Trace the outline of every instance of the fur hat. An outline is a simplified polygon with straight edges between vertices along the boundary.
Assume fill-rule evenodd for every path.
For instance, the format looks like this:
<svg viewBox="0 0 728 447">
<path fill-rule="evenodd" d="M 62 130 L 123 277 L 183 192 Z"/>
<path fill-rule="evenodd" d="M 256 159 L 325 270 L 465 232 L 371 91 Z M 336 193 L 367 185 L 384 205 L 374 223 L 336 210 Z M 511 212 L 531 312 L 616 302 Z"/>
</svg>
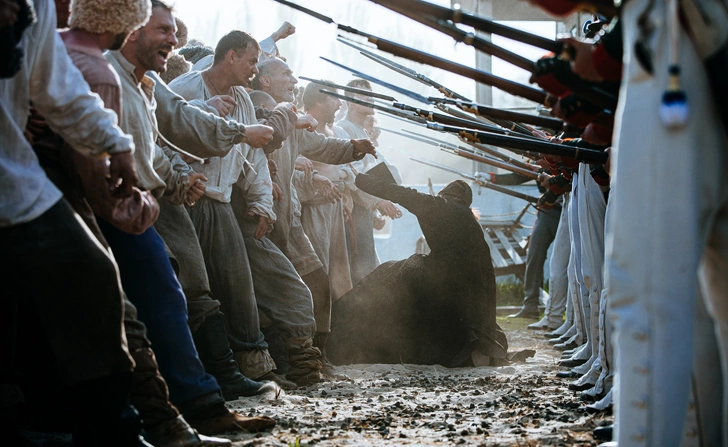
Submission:
<svg viewBox="0 0 728 447">
<path fill-rule="evenodd" d="M 472 190 L 466 182 L 462 180 L 454 180 L 437 193 L 438 196 L 448 196 L 465 205 L 470 206 L 472 202 Z"/>
<path fill-rule="evenodd" d="M 133 31 L 146 23 L 151 15 L 151 0 L 72 0 L 69 26 L 97 34 L 108 32 L 119 34 Z"/>
<path fill-rule="evenodd" d="M 210 47 L 199 45 L 193 45 L 189 45 L 179 49 L 179 54 L 185 57 L 186 60 L 192 63 L 196 63 L 203 58 L 210 55 L 214 55 L 214 50 Z"/>
<path fill-rule="evenodd" d="M 178 77 L 190 71 L 192 64 L 186 61 L 182 55 L 175 53 L 170 56 L 167 61 L 167 70 L 159 75 L 164 82 L 168 84 Z"/>
<path fill-rule="evenodd" d="M 176 37 L 179 42 L 177 48 L 183 47 L 187 44 L 188 40 L 188 29 L 186 25 L 182 20 L 175 16 L 175 20 L 177 28 Z"/>
</svg>

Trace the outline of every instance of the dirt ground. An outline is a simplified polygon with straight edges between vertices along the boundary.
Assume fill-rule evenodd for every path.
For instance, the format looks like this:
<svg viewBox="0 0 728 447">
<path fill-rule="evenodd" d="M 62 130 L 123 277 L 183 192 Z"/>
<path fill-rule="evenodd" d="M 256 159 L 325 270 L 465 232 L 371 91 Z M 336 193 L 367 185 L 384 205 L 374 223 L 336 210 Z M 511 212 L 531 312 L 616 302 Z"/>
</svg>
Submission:
<svg viewBox="0 0 728 447">
<path fill-rule="evenodd" d="M 399 365 L 355 365 L 339 367 L 340 372 L 349 376 L 351 380 L 324 383 L 290 392 L 276 398 L 272 395 L 232 402 L 231 406 L 243 414 L 272 416 L 279 425 L 269 433 L 231 437 L 237 446 L 368 446 L 431 445 L 514 446 L 596 446 L 591 433 L 594 427 L 607 424 L 611 417 L 603 415 L 590 415 L 580 408 L 584 403 L 579 401 L 578 394 L 567 389 L 568 380 L 555 378 L 560 352 L 553 350 L 540 333 L 524 328 L 528 321 L 499 319 L 500 323 L 508 335 L 512 350 L 535 349 L 537 354 L 526 363 L 503 367 L 446 368 L 439 366 Z"/>
<path fill-rule="evenodd" d="M 309 446 L 393 446 L 416 445 L 515 446 L 597 446 L 591 434 L 594 427 L 609 424 L 611 416 L 587 414 L 582 408 L 577 393 L 567 390 L 568 380 L 555 378 L 560 352 L 553 350 L 540 333 L 525 328 L 530 321 L 499 318 L 499 323 L 508 335 L 511 350 L 536 349 L 536 355 L 525 363 L 502 367 L 445 368 L 440 366 L 399 365 L 355 365 L 338 367 L 350 380 L 323 383 L 276 396 L 272 394 L 231 402 L 231 407 L 246 415 L 269 415 L 279 423 L 271 432 L 228 436 L 237 447 L 260 446 L 292 447 Z M 34 434 L 33 439 L 40 447 L 70 446 L 70 435 Z"/>
</svg>

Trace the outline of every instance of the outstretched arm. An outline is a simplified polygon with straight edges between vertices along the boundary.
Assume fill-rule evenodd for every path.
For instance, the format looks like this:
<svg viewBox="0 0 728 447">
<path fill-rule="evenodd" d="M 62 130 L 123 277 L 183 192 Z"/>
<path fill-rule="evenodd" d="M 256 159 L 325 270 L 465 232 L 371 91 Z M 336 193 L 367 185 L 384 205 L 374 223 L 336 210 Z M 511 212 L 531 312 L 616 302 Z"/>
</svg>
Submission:
<svg viewBox="0 0 728 447">
<path fill-rule="evenodd" d="M 358 188 L 374 196 L 394 202 L 401 205 L 414 214 L 417 215 L 437 205 L 442 200 L 431 195 L 418 192 L 414 189 L 401 186 L 394 183 L 388 183 L 375 176 L 367 174 L 361 173 L 357 175 L 355 183 Z"/>
</svg>

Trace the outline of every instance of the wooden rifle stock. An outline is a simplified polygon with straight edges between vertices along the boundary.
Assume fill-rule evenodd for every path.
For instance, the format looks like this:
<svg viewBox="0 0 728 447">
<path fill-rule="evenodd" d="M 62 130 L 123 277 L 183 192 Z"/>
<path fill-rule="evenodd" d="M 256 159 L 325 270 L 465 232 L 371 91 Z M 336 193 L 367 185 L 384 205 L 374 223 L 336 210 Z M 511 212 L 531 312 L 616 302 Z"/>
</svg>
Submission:
<svg viewBox="0 0 728 447">
<path fill-rule="evenodd" d="M 550 108 L 555 104 L 556 98 L 552 97 L 543 91 L 530 87 L 460 64 L 455 63 L 393 42 L 375 37 L 369 37 L 369 41 L 377 45 L 380 50 L 387 52 L 406 59 L 432 66 L 469 78 L 481 83 L 492 86 L 511 94 L 525 98 Z"/>
<path fill-rule="evenodd" d="M 404 8 L 445 21 L 450 21 L 473 27 L 479 31 L 499 35 L 523 43 L 537 47 L 556 54 L 561 54 L 564 45 L 559 42 L 497 23 L 485 18 L 465 13 L 461 10 L 444 7 L 428 2 L 415 0 L 369 0 L 389 9 L 396 10 Z"/>
</svg>

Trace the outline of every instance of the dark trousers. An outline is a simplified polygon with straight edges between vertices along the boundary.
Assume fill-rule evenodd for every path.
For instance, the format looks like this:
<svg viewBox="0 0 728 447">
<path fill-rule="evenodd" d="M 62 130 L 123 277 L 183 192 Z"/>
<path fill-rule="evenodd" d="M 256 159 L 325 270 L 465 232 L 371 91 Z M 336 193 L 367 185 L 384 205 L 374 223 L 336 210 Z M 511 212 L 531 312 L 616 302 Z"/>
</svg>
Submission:
<svg viewBox="0 0 728 447">
<path fill-rule="evenodd" d="M 7 391 L 13 389 L 13 382 L 7 378 L 13 375 L 15 360 L 16 316 L 18 300 L 22 300 L 34 310 L 47 337 L 62 379 L 72 385 L 132 370 L 133 365 L 129 356 L 124 335 L 122 298 L 116 264 L 92 236 L 66 201 L 62 199 L 34 221 L 0 229 L 0 280 L 4 288 L 0 295 L 0 359 L 0 387 L 4 395 L 0 401 L 7 399 Z"/>
<path fill-rule="evenodd" d="M 123 287 L 132 303 L 136 306 L 139 318 L 147 327 L 147 334 L 155 353 L 160 371 L 167 382 L 170 394 L 170 399 L 176 406 L 211 394 L 219 393 L 220 389 L 214 377 L 206 373 L 195 348 L 187 321 L 186 300 L 175 274 L 161 238 L 152 226 L 141 235 L 133 235 L 123 232 L 102 219 L 97 218 L 99 226 L 110 246 L 119 266 Z"/>
<path fill-rule="evenodd" d="M 548 210 L 539 210 L 536 221 L 533 228 L 526 257 L 526 266 L 524 282 L 525 294 L 523 305 L 524 308 L 536 309 L 539 304 L 540 290 L 543 285 L 544 271 L 544 266 L 549 248 L 555 238 L 559 223 L 561 208 Z"/>
</svg>

